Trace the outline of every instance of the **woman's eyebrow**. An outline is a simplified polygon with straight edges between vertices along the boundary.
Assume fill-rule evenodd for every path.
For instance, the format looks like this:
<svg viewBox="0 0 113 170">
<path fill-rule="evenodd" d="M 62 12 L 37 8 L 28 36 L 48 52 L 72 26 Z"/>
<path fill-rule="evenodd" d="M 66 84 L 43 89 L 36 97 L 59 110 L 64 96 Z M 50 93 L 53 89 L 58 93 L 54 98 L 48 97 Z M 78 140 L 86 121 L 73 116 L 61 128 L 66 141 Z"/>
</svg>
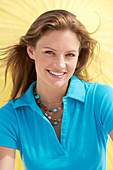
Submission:
<svg viewBox="0 0 113 170">
<path fill-rule="evenodd" d="M 70 51 L 65 51 L 68 52 L 78 52 L 80 50 L 68 50 Z"/>
<path fill-rule="evenodd" d="M 56 50 L 50 47 L 44 47 L 42 48 L 50 49 L 56 51 Z"/>
<path fill-rule="evenodd" d="M 69 51 L 65 51 L 68 52 L 78 52 L 80 50 L 67 50 Z M 53 48 L 49 47 L 48 47 L 44 47 L 42 48 L 50 49 L 56 51 L 58 51 Z"/>
</svg>

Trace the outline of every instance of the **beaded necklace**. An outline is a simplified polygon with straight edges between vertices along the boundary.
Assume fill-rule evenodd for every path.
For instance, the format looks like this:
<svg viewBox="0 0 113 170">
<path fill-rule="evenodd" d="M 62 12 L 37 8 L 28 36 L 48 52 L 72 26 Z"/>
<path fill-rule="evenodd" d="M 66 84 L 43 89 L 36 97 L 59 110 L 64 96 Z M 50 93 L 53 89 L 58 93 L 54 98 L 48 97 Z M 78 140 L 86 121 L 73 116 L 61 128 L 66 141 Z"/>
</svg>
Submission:
<svg viewBox="0 0 113 170">
<path fill-rule="evenodd" d="M 37 104 L 40 108 L 44 110 L 44 114 L 46 118 L 50 121 L 53 126 L 55 126 L 59 124 L 57 123 L 61 123 L 62 119 L 62 114 L 60 119 L 54 118 L 52 118 L 50 114 L 60 111 L 63 109 L 63 102 L 60 107 L 53 109 L 47 109 L 47 107 L 46 107 L 42 104 L 40 100 L 39 95 L 38 96 L 35 89 L 34 92 L 33 91 L 35 99 Z"/>
</svg>

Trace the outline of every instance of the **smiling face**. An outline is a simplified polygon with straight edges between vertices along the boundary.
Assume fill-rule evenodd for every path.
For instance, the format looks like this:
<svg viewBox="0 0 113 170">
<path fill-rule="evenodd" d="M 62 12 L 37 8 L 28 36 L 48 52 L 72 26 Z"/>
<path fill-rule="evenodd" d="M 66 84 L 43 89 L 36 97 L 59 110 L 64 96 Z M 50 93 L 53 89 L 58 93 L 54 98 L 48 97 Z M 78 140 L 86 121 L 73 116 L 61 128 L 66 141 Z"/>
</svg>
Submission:
<svg viewBox="0 0 113 170">
<path fill-rule="evenodd" d="M 35 60 L 35 64 L 37 75 L 37 81 L 39 86 L 43 88 L 65 88 L 67 89 L 69 79 L 70 79 L 74 72 L 76 68 L 77 62 L 78 60 L 80 43 L 76 35 L 72 32 L 68 30 L 64 30 L 66 31 L 52 31 L 45 34 L 37 43 L 35 48 L 28 46 L 27 49 L 28 54 L 30 57 L 31 58 Z"/>
</svg>

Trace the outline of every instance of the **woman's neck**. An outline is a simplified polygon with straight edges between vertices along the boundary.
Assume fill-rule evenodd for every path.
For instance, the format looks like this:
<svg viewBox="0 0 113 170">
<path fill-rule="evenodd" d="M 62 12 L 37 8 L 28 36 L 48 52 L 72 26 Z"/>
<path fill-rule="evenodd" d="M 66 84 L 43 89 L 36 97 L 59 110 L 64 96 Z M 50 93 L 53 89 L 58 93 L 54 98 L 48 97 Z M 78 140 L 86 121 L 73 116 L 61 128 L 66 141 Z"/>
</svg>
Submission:
<svg viewBox="0 0 113 170">
<path fill-rule="evenodd" d="M 40 99 L 43 104 L 47 106 L 48 104 L 48 106 L 51 105 L 58 105 L 62 103 L 62 98 L 66 95 L 67 89 L 67 87 L 59 88 L 48 88 L 48 87 L 46 88 L 39 85 L 41 84 L 37 84 L 36 87 L 37 94 L 40 96 Z"/>
</svg>

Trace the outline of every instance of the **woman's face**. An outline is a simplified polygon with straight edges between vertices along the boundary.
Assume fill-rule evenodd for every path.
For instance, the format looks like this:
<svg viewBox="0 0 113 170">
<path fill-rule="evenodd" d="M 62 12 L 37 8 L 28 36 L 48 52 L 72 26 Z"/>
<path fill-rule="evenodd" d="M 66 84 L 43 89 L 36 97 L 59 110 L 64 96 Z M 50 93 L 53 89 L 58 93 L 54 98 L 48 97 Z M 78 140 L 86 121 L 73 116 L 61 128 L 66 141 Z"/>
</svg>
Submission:
<svg viewBox="0 0 113 170">
<path fill-rule="evenodd" d="M 72 32 L 68 30 L 64 31 L 54 31 L 46 33 L 37 43 L 35 48 L 28 46 L 27 49 L 28 55 L 35 61 L 35 65 L 37 74 L 37 81 L 44 89 L 44 87 L 51 88 L 56 88 L 67 87 L 69 79 L 70 79 L 74 72 L 76 68 L 77 62 L 78 60 L 80 43 L 76 35 Z"/>
</svg>

